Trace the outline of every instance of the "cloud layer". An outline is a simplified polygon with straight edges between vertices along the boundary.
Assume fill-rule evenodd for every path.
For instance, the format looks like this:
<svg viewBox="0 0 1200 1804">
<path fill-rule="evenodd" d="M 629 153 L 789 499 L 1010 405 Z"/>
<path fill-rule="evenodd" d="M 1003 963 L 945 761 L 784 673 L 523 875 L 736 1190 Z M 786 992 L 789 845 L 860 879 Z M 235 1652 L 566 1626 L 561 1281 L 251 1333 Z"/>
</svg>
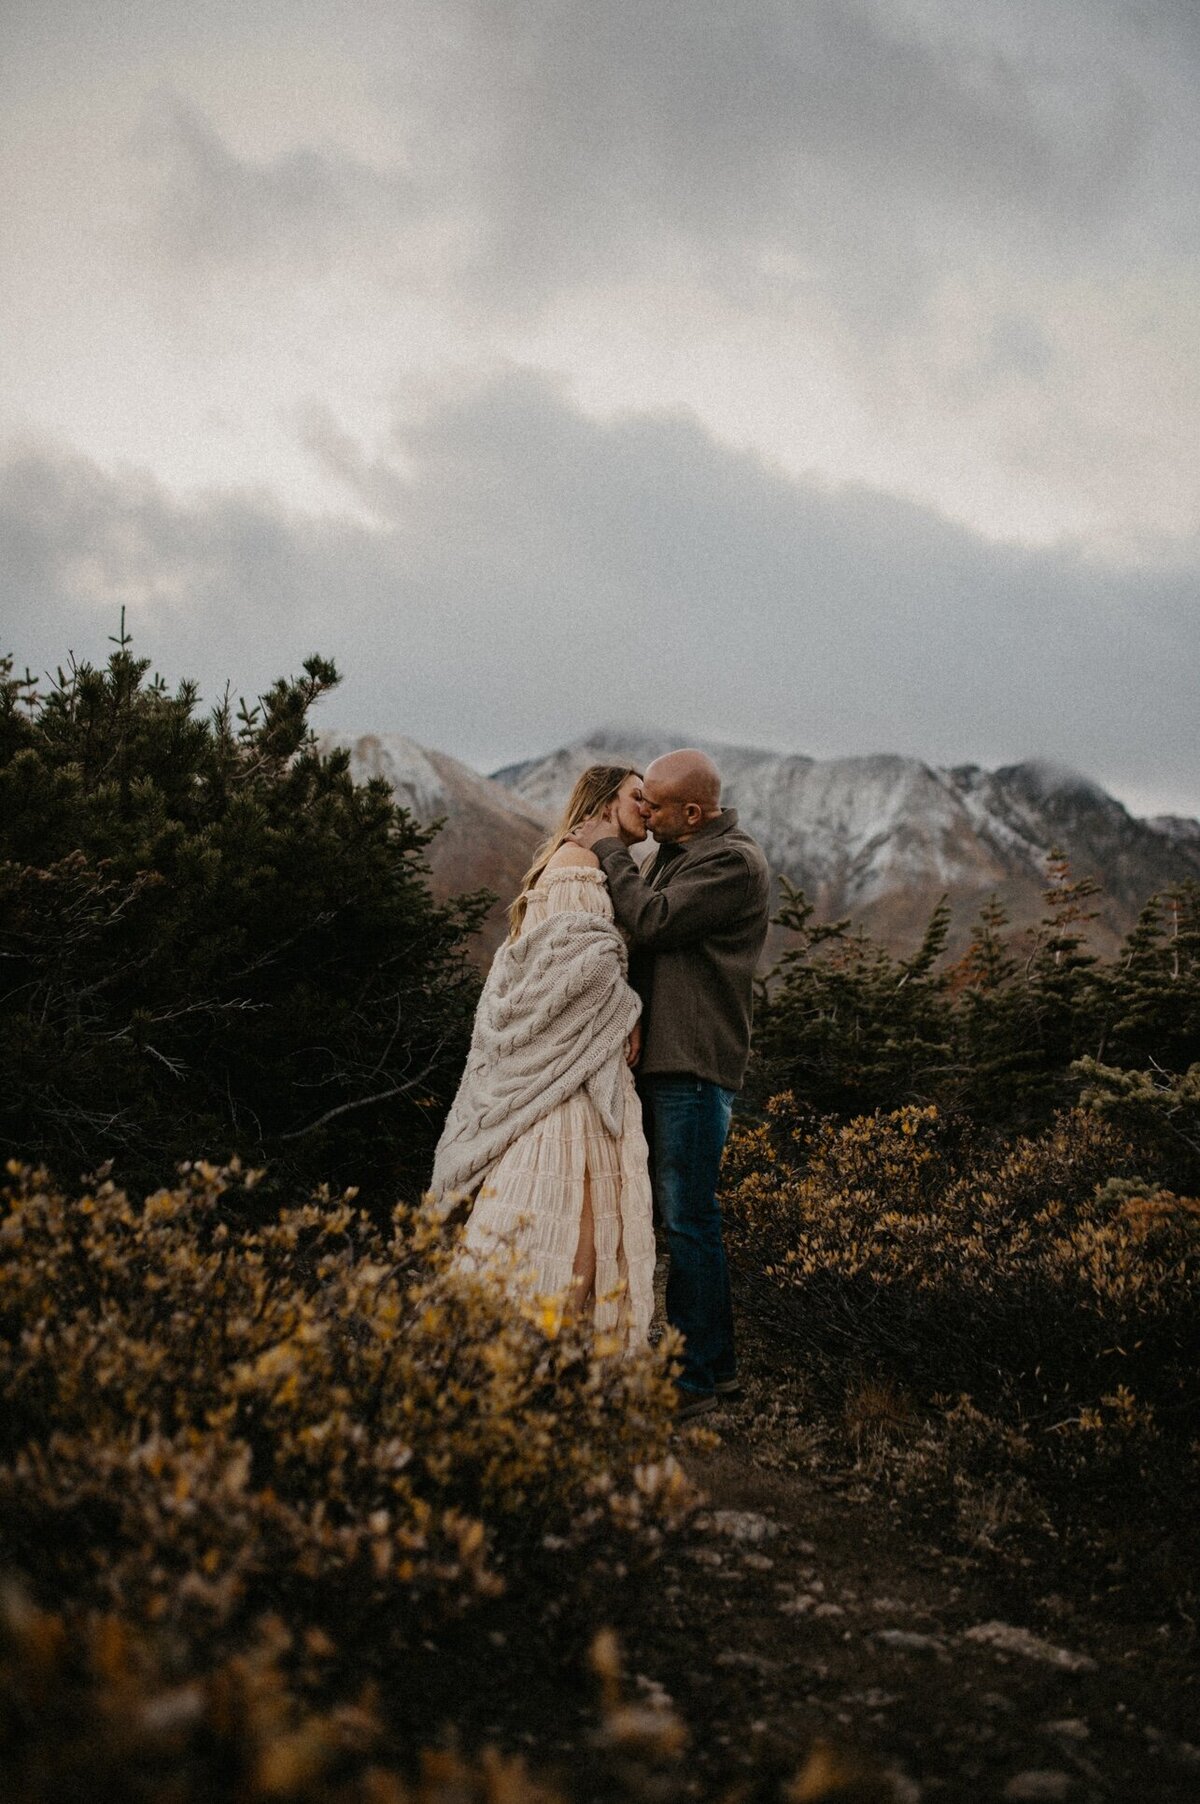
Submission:
<svg viewBox="0 0 1200 1804">
<path fill-rule="evenodd" d="M 600 716 L 654 717 L 816 753 L 894 748 L 941 761 L 1053 753 L 1139 799 L 1200 807 L 1186 675 L 1196 664 L 1195 578 L 1200 571 L 1200 29 L 1190 0 L 742 0 L 735 8 L 708 0 L 364 0 L 351 10 L 305 0 L 283 9 L 136 0 L 116 10 L 48 0 L 15 8 L 1 78 L 0 157 L 15 193 L 0 292 L 0 444 L 14 652 L 41 664 L 101 647 L 124 601 L 141 642 L 168 670 L 261 684 L 317 646 L 346 665 L 345 724 L 395 727 L 483 762 L 531 752 Z"/>
<path fill-rule="evenodd" d="M 1121 791 L 1200 797 L 1200 749 L 1193 730 L 1196 621 L 1192 572 L 1175 566 L 1121 572 L 1074 552 L 997 547 L 930 511 L 874 491 L 798 483 L 749 454 L 729 451 L 686 416 L 592 420 L 544 377 L 514 372 L 397 430 L 392 447 L 364 448 L 327 416 L 309 419 L 310 450 L 355 502 L 355 517 L 310 519 L 250 496 L 218 492 L 182 503 L 151 482 L 114 478 L 75 458 L 32 453 L 8 466 L 0 490 L 0 533 L 31 623 L 12 647 L 18 658 L 48 667 L 69 649 L 96 658 L 124 603 L 137 645 L 174 676 L 198 674 L 211 698 L 226 677 L 259 687 L 315 649 L 336 656 L 347 682 L 331 713 L 344 726 L 397 729 L 486 765 L 545 749 L 604 719 L 660 723 L 821 755 L 889 749 L 948 763 L 1046 754 L 1076 764 Z"/>
</svg>

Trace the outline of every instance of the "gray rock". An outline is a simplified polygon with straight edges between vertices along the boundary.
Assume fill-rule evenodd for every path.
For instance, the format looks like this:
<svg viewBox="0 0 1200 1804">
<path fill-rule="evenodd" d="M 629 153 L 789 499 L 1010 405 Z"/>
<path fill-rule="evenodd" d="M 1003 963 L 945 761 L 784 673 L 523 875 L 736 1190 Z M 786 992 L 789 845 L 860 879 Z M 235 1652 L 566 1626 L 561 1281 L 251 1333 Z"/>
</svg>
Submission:
<svg viewBox="0 0 1200 1804">
<path fill-rule="evenodd" d="M 1070 1718 L 1044 1722 L 1041 1727 L 1044 1734 L 1075 1742 L 1082 1742 L 1090 1739 L 1090 1729 L 1086 1722 L 1079 1718 Z"/>
<path fill-rule="evenodd" d="M 1096 1663 L 1090 1656 L 1073 1652 L 1045 1641 L 1020 1627 L 994 1620 L 972 1627 L 964 1632 L 963 1639 L 977 1644 L 989 1646 L 1001 1652 L 1015 1654 L 1069 1671 L 1078 1672 L 1096 1670 Z"/>
<path fill-rule="evenodd" d="M 140 1724 L 153 1735 L 170 1734 L 189 1727 L 204 1716 L 205 1698 L 202 1689 L 196 1685 L 187 1685 L 155 1697 L 142 1706 L 140 1713 Z"/>
<path fill-rule="evenodd" d="M 1023 1804 L 1055 1804 L 1069 1797 L 1073 1782 L 1072 1776 L 1060 1770 L 1040 1769 L 1030 1769 L 1014 1775 L 1005 1786 L 1003 1794 L 1005 1799 L 1019 1801 Z"/>
<path fill-rule="evenodd" d="M 636 1674 L 634 1682 L 643 1700 L 649 1708 L 662 1711 L 670 1711 L 673 1707 L 673 1700 L 658 1680 L 643 1674 Z"/>
<path fill-rule="evenodd" d="M 901 1652 L 940 1656 L 945 1656 L 945 1645 L 939 1637 L 918 1632 L 896 1629 L 884 1629 L 873 1632 L 871 1639 L 883 1646 Z"/>
<path fill-rule="evenodd" d="M 899 1694 L 892 1693 L 877 1687 L 871 1687 L 861 1692 L 847 1692 L 838 1701 L 851 1705 L 860 1705 L 871 1710 L 880 1710 L 892 1707 L 901 1701 Z"/>
<path fill-rule="evenodd" d="M 809 1594 L 801 1593 L 794 1596 L 781 1600 L 777 1606 L 780 1613 L 790 1616 L 806 1615 L 816 1607 L 817 1599 Z"/>
<path fill-rule="evenodd" d="M 737 1543 L 757 1545 L 778 1535 L 779 1525 L 766 1516 L 751 1511 L 718 1510 L 713 1512 L 710 1519 L 713 1530 Z"/>
<path fill-rule="evenodd" d="M 715 1664 L 720 1667 L 731 1668 L 735 1667 L 751 1670 L 765 1676 L 776 1673 L 781 1670 L 779 1662 L 748 1651 L 727 1648 L 715 1657 Z"/>
</svg>

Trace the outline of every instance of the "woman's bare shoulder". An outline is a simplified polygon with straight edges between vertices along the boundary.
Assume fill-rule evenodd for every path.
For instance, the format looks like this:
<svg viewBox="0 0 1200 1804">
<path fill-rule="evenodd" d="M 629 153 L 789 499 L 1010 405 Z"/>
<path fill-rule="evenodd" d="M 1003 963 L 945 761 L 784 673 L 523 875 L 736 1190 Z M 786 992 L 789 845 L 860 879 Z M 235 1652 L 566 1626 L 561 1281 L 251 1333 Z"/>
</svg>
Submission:
<svg viewBox="0 0 1200 1804">
<path fill-rule="evenodd" d="M 547 871 L 570 867 L 599 869 L 599 860 L 594 851 L 569 842 L 559 847 L 544 866 Z"/>
</svg>

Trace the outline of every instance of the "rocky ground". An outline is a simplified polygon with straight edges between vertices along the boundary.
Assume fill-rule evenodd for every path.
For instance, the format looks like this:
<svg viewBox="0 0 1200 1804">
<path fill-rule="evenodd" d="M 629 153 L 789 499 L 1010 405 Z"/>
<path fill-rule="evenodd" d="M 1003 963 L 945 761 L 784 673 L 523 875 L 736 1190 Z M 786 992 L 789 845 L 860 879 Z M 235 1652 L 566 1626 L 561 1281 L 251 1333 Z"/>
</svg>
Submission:
<svg viewBox="0 0 1200 1804">
<path fill-rule="evenodd" d="M 1200 1799 L 1200 1748 L 1183 1731 L 1197 1728 L 1198 1686 L 1154 1621 L 1113 1629 L 1096 1607 L 1054 1596 L 1019 1599 L 982 1562 L 926 1543 L 853 1473 L 819 1476 L 763 1470 L 738 1412 L 729 1411 L 720 1447 L 687 1462 L 713 1502 L 705 1539 L 665 1565 L 658 1629 L 637 1652 L 692 1730 L 697 1768 L 719 1779 L 741 1772 L 801 1770 L 817 1737 L 889 1778 L 879 1795 L 907 1799 Z"/>
<path fill-rule="evenodd" d="M 610 1611 L 623 1645 L 624 1697 L 647 1713 L 674 1713 L 686 1731 L 686 1746 L 660 1796 L 808 1800 L 1065 1800 L 1069 1803 L 1200 1800 L 1200 1672 L 1177 1627 L 1124 1591 L 1115 1608 L 1112 1587 L 1085 1571 L 1067 1589 L 1043 1590 L 1038 1571 L 936 1540 L 865 1462 L 814 1454 L 811 1430 L 787 1400 L 787 1382 L 751 1344 L 743 1399 L 702 1419 L 716 1431 L 697 1448 L 680 1435 L 680 1456 L 709 1502 L 691 1534 Z M 596 1743 L 595 1689 L 576 1662 L 534 1674 L 519 1702 L 481 1713 L 477 1728 L 589 1797 L 588 1774 Z"/>
</svg>

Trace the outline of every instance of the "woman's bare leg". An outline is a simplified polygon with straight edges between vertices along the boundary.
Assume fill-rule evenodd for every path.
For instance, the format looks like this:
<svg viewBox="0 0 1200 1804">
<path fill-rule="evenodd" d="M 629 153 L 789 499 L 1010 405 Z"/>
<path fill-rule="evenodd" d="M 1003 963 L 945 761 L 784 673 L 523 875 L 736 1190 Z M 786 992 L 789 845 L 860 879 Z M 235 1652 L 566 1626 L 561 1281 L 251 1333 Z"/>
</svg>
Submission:
<svg viewBox="0 0 1200 1804">
<path fill-rule="evenodd" d="M 573 1265 L 570 1307 L 573 1314 L 582 1315 L 593 1298 L 597 1265 L 590 1174 L 585 1168 L 579 1237 Z"/>
</svg>

